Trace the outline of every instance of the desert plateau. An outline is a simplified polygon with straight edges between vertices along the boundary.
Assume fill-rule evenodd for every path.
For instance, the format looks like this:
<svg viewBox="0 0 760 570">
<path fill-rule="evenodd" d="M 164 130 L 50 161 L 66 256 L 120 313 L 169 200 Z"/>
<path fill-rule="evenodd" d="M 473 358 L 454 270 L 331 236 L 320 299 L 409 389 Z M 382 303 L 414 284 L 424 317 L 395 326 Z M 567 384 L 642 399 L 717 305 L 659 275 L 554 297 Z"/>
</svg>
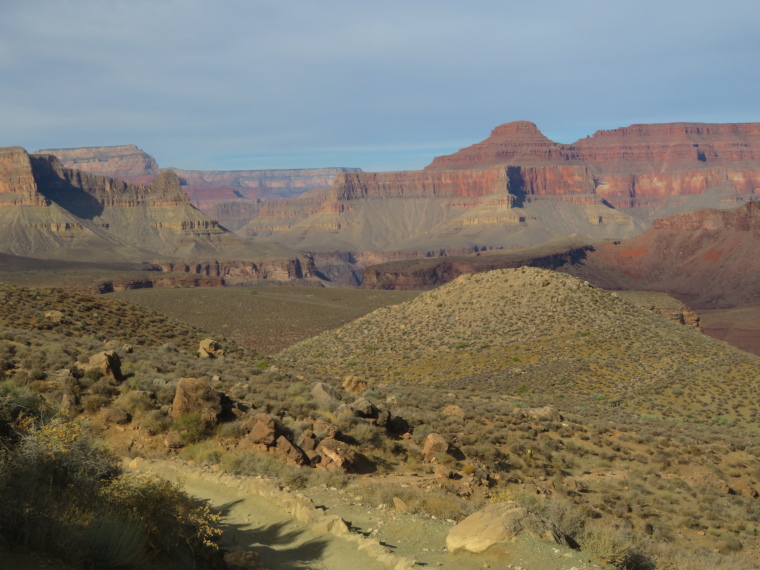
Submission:
<svg viewBox="0 0 760 570">
<path fill-rule="evenodd" d="M 0 380 L 0 570 L 760 570 L 760 136 L 758 8 L 742 0 L 612 3 L 595 0 L 576 2 L 308 2 L 0 1 Z"/>
</svg>

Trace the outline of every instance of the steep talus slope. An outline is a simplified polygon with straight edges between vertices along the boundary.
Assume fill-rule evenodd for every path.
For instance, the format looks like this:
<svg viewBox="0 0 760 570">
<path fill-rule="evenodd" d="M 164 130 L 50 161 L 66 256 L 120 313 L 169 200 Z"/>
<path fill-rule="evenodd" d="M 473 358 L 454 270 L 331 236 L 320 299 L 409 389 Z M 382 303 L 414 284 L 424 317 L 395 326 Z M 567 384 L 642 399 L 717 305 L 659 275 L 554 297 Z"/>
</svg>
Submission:
<svg viewBox="0 0 760 570">
<path fill-rule="evenodd" d="M 488 391 L 543 390 L 572 399 L 608 400 L 635 411 L 696 421 L 713 421 L 717 417 L 746 424 L 757 420 L 748 398 L 760 378 L 760 360 L 684 326 L 663 319 L 568 275 L 535 268 L 520 268 L 465 276 L 402 305 L 381 309 L 343 327 L 298 344 L 278 354 L 281 361 L 296 363 L 316 374 L 340 376 L 353 373 L 380 381 L 407 383 L 439 383 L 441 389 L 467 386 Z"/>
</svg>

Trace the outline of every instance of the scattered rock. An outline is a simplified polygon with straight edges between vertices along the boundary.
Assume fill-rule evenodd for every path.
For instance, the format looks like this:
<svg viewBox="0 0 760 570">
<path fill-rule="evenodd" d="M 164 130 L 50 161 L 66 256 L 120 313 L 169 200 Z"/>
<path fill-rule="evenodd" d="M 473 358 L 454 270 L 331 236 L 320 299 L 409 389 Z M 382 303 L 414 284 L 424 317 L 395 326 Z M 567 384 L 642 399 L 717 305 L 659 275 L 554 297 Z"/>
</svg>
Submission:
<svg viewBox="0 0 760 570">
<path fill-rule="evenodd" d="M 407 513 L 409 509 L 407 503 L 400 498 L 398 497 L 393 497 L 393 503 L 396 510 L 403 513 Z"/>
<path fill-rule="evenodd" d="M 175 430 L 170 430 L 166 435 L 164 439 L 164 444 L 167 448 L 172 449 L 176 449 L 184 447 L 184 443 L 182 441 L 181 436 L 179 432 Z"/>
<path fill-rule="evenodd" d="M 121 371 L 121 362 L 117 353 L 113 350 L 109 350 L 91 356 L 87 364 L 80 367 L 85 371 L 96 371 L 105 376 L 111 376 L 117 381 L 122 381 L 123 377 Z"/>
<path fill-rule="evenodd" d="M 200 412 L 203 419 L 210 423 L 217 423 L 219 414 L 222 412 L 221 397 L 206 381 L 195 378 L 182 377 L 178 382 L 172 406 L 172 418 L 176 421 L 182 415 L 194 412 Z"/>
<path fill-rule="evenodd" d="M 527 534 L 537 539 L 553 543 L 568 544 L 555 526 L 545 521 L 518 504 L 510 501 L 488 505 L 483 509 L 467 517 L 450 530 L 446 539 L 446 546 L 450 552 L 465 550 L 476 553 L 483 552 L 495 544 L 513 542 L 518 535 Z"/>
<path fill-rule="evenodd" d="M 55 310 L 45 312 L 44 317 L 47 320 L 54 323 L 61 323 L 64 319 L 64 315 L 61 311 Z"/>
<path fill-rule="evenodd" d="M 344 390 L 351 393 L 358 394 L 362 394 L 367 391 L 369 387 L 368 383 L 364 380 L 360 379 L 355 376 L 349 375 L 344 378 L 342 385 Z"/>
<path fill-rule="evenodd" d="M 354 413 L 357 417 L 368 418 L 376 417 L 378 409 L 366 398 L 359 398 L 348 406 Z"/>
<path fill-rule="evenodd" d="M 401 417 L 396 416 L 389 419 L 389 420 L 386 426 L 389 432 L 396 434 L 405 434 L 409 432 L 411 427 L 407 420 Z"/>
<path fill-rule="evenodd" d="M 198 353 L 200 358 L 223 358 L 225 355 L 225 351 L 216 340 L 208 338 L 201 341 L 200 342 Z"/>
<path fill-rule="evenodd" d="M 320 435 L 331 438 L 340 439 L 341 433 L 336 426 L 327 421 L 320 419 L 316 419 L 313 424 L 313 430 L 316 435 Z"/>
<path fill-rule="evenodd" d="M 454 472 L 448 467 L 444 465 L 437 465 L 434 469 L 434 474 L 437 478 L 442 479 L 449 479 L 453 478 Z"/>
<path fill-rule="evenodd" d="M 743 480 L 739 480 L 734 483 L 730 488 L 730 492 L 733 494 L 738 495 L 743 497 L 756 498 L 759 496 L 757 490 L 753 487 L 748 482 Z"/>
<path fill-rule="evenodd" d="M 441 411 L 442 414 L 452 417 L 456 417 L 461 419 L 465 419 L 465 412 L 460 406 L 453 404 L 444 407 Z"/>
<path fill-rule="evenodd" d="M 316 449 L 317 444 L 317 440 L 316 436 L 312 430 L 307 429 L 302 432 L 298 440 L 297 444 L 302 450 L 307 451 Z"/>
<path fill-rule="evenodd" d="M 340 393 L 330 385 L 321 382 L 317 384 L 316 383 L 311 392 L 312 397 L 316 400 L 318 404 L 324 407 L 328 407 L 338 405 L 342 403 L 343 399 Z"/>
<path fill-rule="evenodd" d="M 314 448 L 309 450 L 305 450 L 304 453 L 308 460 L 309 466 L 315 467 L 322 461 L 322 457 Z"/>
</svg>

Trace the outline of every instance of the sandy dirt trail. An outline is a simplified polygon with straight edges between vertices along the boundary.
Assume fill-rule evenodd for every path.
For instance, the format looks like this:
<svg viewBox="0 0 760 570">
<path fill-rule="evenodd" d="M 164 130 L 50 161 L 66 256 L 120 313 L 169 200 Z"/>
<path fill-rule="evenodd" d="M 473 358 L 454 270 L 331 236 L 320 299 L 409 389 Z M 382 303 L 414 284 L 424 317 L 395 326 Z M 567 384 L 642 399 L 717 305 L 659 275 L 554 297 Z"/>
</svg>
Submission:
<svg viewBox="0 0 760 570">
<path fill-rule="evenodd" d="M 165 462 L 150 465 L 150 472 L 172 481 L 181 483 L 187 493 L 206 502 L 214 509 L 222 513 L 223 536 L 219 546 L 226 549 L 236 546 L 257 552 L 268 570 L 293 570 L 298 569 L 329 570 L 388 570 L 380 562 L 357 549 L 356 545 L 330 534 L 313 534 L 308 525 L 295 519 L 282 509 L 262 497 L 216 483 L 191 477 Z"/>
</svg>

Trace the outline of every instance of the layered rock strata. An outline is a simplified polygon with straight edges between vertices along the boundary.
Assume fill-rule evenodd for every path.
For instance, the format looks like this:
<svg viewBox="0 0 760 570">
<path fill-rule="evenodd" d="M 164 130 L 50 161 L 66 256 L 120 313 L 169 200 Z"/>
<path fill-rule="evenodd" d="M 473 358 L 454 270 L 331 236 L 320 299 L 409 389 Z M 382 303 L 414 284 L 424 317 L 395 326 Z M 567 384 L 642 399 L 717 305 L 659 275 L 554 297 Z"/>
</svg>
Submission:
<svg viewBox="0 0 760 570">
<path fill-rule="evenodd" d="M 634 126 L 602 132 L 568 145 L 553 142 L 543 135 L 532 122 L 519 121 L 498 126 L 485 141 L 435 160 L 421 172 L 339 173 L 331 189 L 259 208 L 255 218 L 239 232 L 255 239 L 272 238 L 293 248 L 307 249 L 314 255 L 339 251 L 350 253 L 355 259 L 374 257 L 374 262 L 387 260 L 390 252 L 425 252 L 455 249 L 525 246 L 576 233 L 589 241 L 631 237 L 644 230 L 657 215 L 707 206 L 726 208 L 753 200 L 760 194 L 760 124 L 718 124 L 680 123 Z"/>
<path fill-rule="evenodd" d="M 99 175 L 135 183 L 149 183 L 159 172 L 159 168 L 155 159 L 134 145 L 118 145 L 120 146 L 91 147 L 39 150 L 38 154 L 52 155 L 57 157 L 64 167 L 88 172 Z"/>
<path fill-rule="evenodd" d="M 173 171 L 161 171 L 149 185 L 134 184 L 65 167 L 52 155 L 29 155 L 20 147 L 0 148 L 0 252 L 23 256 L 95 261 L 161 261 L 154 269 L 217 277 L 256 279 L 290 279 L 312 277 L 314 273 L 310 257 L 273 244 L 250 244 L 225 229 L 191 205 Z"/>
</svg>

